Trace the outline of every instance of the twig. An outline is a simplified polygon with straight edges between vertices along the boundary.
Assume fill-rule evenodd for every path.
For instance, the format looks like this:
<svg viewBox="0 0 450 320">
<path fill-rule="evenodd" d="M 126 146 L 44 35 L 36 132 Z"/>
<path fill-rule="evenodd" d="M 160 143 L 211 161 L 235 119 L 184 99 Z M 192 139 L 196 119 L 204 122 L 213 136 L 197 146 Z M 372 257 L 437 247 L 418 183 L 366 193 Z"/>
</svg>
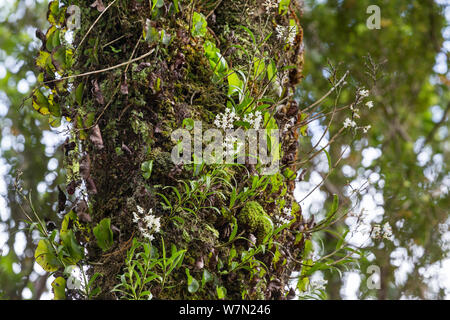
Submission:
<svg viewBox="0 0 450 320">
<path fill-rule="evenodd" d="M 323 96 L 318 100 L 303 110 L 301 111 L 304 112 L 305 112 L 309 110 L 310 109 L 314 108 L 319 105 L 335 90 L 345 79 L 349 73 L 349 71 L 347 71 L 341 79 Z"/>
<path fill-rule="evenodd" d="M 107 10 L 118 0 L 113 0 L 105 9 L 105 10 L 100 13 L 100 14 L 94 22 L 90 27 L 83 37 L 79 44 L 78 45 L 76 49 L 75 47 L 74 53 L 74 55 L 78 48 L 80 48 L 87 36 L 91 31 L 96 24 Z"/>
<path fill-rule="evenodd" d="M 206 19 L 208 19 L 218 7 L 221 3 L 223 0 L 219 0 L 215 6 L 206 17 Z"/>
<path fill-rule="evenodd" d="M 443 115 L 440 121 L 435 124 L 433 128 L 427 136 L 420 150 L 417 154 L 419 154 L 423 149 L 433 138 L 436 132 L 439 128 L 441 126 L 446 122 L 446 119 L 450 110 L 450 103 L 448 103 Z"/>
<path fill-rule="evenodd" d="M 73 75 L 61 78 L 44 82 L 41 84 L 45 84 L 64 80 L 81 77 L 104 72 L 116 69 L 121 67 L 126 66 L 134 62 L 141 60 L 145 58 L 153 53 L 155 49 L 153 48 L 148 52 L 136 58 L 120 64 L 114 66 L 99 70 L 97 70 L 81 74 Z"/>
<path fill-rule="evenodd" d="M 109 45 L 110 45 L 125 37 L 127 35 L 123 35 L 107 43 L 102 46 L 102 49 L 108 46 Z"/>
</svg>

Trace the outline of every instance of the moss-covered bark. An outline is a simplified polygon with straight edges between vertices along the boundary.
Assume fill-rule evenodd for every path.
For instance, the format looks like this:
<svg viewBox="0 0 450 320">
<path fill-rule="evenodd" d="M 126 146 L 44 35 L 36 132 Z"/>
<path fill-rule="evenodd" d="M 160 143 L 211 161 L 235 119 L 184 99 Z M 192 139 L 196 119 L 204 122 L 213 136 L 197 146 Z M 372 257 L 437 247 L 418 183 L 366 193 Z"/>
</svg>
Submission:
<svg viewBox="0 0 450 320">
<path fill-rule="evenodd" d="M 88 2 L 75 0 L 65 3 L 78 5 L 82 11 L 82 28 L 76 34 L 73 73 L 85 73 L 121 64 L 154 50 L 148 57 L 122 67 L 77 78 L 73 88 L 83 88 L 82 102 L 69 106 L 67 112 L 73 122 L 72 139 L 66 143 L 79 147 L 67 149 L 68 192 L 85 188 L 87 197 L 76 197 L 78 217 L 89 211 L 92 222 L 84 221 L 89 226 L 94 226 L 104 218 L 111 218 L 114 234 L 114 246 L 104 253 L 98 246 L 93 236 L 83 241 L 88 250 L 87 260 L 91 267 L 90 274 L 101 273 L 95 285 L 101 288 L 100 299 L 119 298 L 111 290 L 118 282 L 118 275 L 123 273 L 124 261 L 132 240 L 141 236 L 132 215 L 140 207 L 153 210 L 153 214 L 161 220 L 161 234 L 152 242 L 159 249 L 162 237 L 168 249 L 172 243 L 187 252 L 182 266 L 172 273 L 165 289 L 153 284 L 149 289 L 156 299 L 213 299 L 217 297 L 216 287 L 225 287 L 229 299 L 285 299 L 288 294 L 289 276 L 295 271 L 301 271 L 303 244 L 307 234 L 302 233 L 304 226 L 300 209 L 293 199 L 294 181 L 281 174 L 289 167 L 294 173 L 298 169 L 291 165 L 297 158 L 298 129 L 294 125 L 302 118 L 293 96 L 293 89 L 301 80 L 303 58 L 299 8 L 294 0 L 281 14 L 276 8 L 266 12 L 263 0 L 219 1 L 179 1 L 180 10 L 174 10 L 174 1 L 164 1 L 152 10 L 149 6 L 150 1 L 117 0 L 94 25 L 100 12 Z M 207 204 L 219 210 L 203 207 L 193 214 L 187 211 L 176 213 L 182 220 L 169 219 L 168 209 L 161 205 L 162 199 L 157 193 L 163 193 L 169 201 L 175 201 L 177 196 L 167 185 L 183 189 L 182 180 L 196 180 L 189 166 L 175 166 L 169 157 L 174 144 L 170 137 L 172 132 L 181 127 L 185 118 L 201 120 L 205 128 L 212 127 L 215 115 L 225 110 L 228 100 L 226 86 L 212 81 L 213 71 L 203 49 L 204 40 L 213 41 L 232 68 L 246 68 L 247 61 L 240 48 L 254 53 L 255 48 L 247 30 L 238 26 L 244 26 L 251 30 L 259 46 L 269 34 L 274 33 L 259 49 L 275 62 L 278 70 L 288 66 L 280 105 L 272 109 L 279 129 L 286 128 L 282 140 L 282 172 L 269 178 L 270 183 L 249 200 L 258 201 L 270 218 L 282 214 L 281 207 L 292 207 L 295 222 L 269 242 L 255 255 L 260 263 L 233 270 L 230 255 L 243 265 L 242 253 L 256 246 L 243 238 L 251 239 L 250 231 L 242 224 L 238 226 L 239 239 L 228 241 L 238 214 L 246 203 L 241 203 L 229 208 L 231 189 L 224 183 L 215 183 L 216 194 L 208 195 Z M 221 178 L 236 181 L 237 193 L 252 185 L 253 166 L 229 167 Z M 187 291 L 186 267 L 199 282 L 205 269 L 213 276 L 213 280 L 193 294 Z M 192 37 L 191 32 L 193 11 L 207 16 L 208 30 L 204 37 Z M 298 27 L 290 45 L 281 42 L 276 33 L 276 25 L 289 26 L 290 22 Z M 248 83 L 250 94 L 255 97 L 269 96 L 274 89 L 255 80 Z M 143 31 L 152 29 L 170 36 L 170 40 L 143 40 Z M 147 180 L 142 176 L 141 163 L 153 160 L 152 176 Z M 105 7 L 112 2 L 103 0 Z"/>
</svg>

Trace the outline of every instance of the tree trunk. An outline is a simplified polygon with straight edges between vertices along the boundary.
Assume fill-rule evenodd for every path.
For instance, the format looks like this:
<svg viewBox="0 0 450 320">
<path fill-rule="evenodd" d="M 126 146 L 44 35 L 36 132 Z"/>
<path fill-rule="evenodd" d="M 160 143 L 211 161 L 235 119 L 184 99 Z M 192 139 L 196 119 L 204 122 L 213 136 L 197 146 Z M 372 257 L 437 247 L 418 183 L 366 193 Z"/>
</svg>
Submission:
<svg viewBox="0 0 450 320">
<path fill-rule="evenodd" d="M 82 97 L 61 112 L 72 120 L 71 138 L 65 144 L 68 177 L 67 192 L 73 196 L 80 223 L 93 229 L 103 218 L 110 218 L 114 237 L 113 246 L 106 251 L 101 250 L 94 236 L 77 238 L 88 250 L 89 274 L 102 273 L 95 283 L 101 290 L 100 299 L 117 299 L 122 295 L 111 291 L 124 271 L 126 256 L 134 238 L 144 240 L 137 224 L 133 219 L 140 207 L 160 218 L 161 229 L 151 244 L 161 253 L 163 240 L 168 252 L 173 244 L 186 251 L 182 265 L 169 275 L 165 287 L 152 283 L 148 289 L 156 299 L 215 299 L 219 288 L 225 288 L 227 299 L 285 299 L 293 285 L 289 279 L 293 272 L 300 272 L 304 242 L 308 237 L 301 212 L 293 197 L 295 182 L 286 168 L 296 172 L 298 129 L 295 125 L 302 119 L 294 96 L 294 88 L 301 80 L 303 52 L 299 5 L 294 1 L 280 13 L 278 7 L 266 8 L 263 0 L 220 1 L 145 1 L 131 0 L 105 1 L 89 6 L 91 1 L 66 1 L 81 8 L 81 28 L 77 33 L 73 44 L 76 49 L 71 74 L 93 73 L 75 78 L 73 88 L 82 91 Z M 253 70 L 247 75 L 246 94 L 256 99 L 255 107 L 267 104 L 265 112 L 269 115 L 273 112 L 278 127 L 283 133 L 281 137 L 281 165 L 278 173 L 266 177 L 268 183 L 266 188 L 260 187 L 249 198 L 230 206 L 233 187 L 238 195 L 251 188 L 254 177 L 261 178 L 254 165 L 233 166 L 229 165 L 203 166 L 196 174 L 192 165 L 172 163 L 171 153 L 176 143 L 171 139 L 172 132 L 183 127 L 183 120 L 189 118 L 202 122 L 205 129 L 213 127 L 214 118 L 233 102 L 239 103 L 238 95 L 227 95 L 227 80 L 219 82 L 203 47 L 206 41 L 214 43 L 231 69 Z M 253 200 L 259 203 L 276 226 L 276 216 L 283 216 L 283 207 L 293 208 L 294 223 L 266 241 L 248 225 L 239 223 L 239 215 Z M 273 84 L 267 86 L 268 76 L 255 77 L 255 58 L 249 65 L 244 50 L 251 56 L 262 57 L 266 68 L 272 58 L 281 78 L 281 69 L 288 66 L 281 96 L 276 94 Z M 196 182 L 201 194 L 208 194 L 201 206 L 195 206 L 196 200 L 184 202 L 186 209 L 180 208 L 177 194 L 172 187 L 176 187 L 182 198 L 189 194 L 183 182 Z M 193 293 L 188 290 L 187 270 L 200 283 L 205 269 L 212 275 L 212 280 Z M 294 37 L 285 42 L 277 36 L 277 26 L 296 25 Z M 205 34 L 195 17 L 200 12 L 208 23 Z M 265 245 L 252 258 L 243 258 L 242 254 L 258 248 L 261 243 Z M 142 163 L 152 163 L 150 179 L 143 174 Z M 175 207 L 172 212 L 160 193 Z M 236 226 L 237 234 L 233 241 L 229 239 Z M 210 187 L 206 181 L 208 175 L 213 178 Z M 224 172 L 215 171 L 219 166 Z M 256 238 L 256 244 L 248 241 Z"/>
</svg>

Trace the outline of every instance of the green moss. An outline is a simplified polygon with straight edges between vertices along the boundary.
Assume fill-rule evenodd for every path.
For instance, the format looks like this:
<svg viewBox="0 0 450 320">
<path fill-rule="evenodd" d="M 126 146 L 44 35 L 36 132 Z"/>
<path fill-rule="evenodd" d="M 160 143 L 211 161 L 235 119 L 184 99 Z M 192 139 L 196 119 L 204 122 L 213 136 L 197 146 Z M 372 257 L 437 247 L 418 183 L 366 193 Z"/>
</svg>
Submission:
<svg viewBox="0 0 450 320">
<path fill-rule="evenodd" d="M 133 130 L 134 133 L 141 136 L 144 142 L 148 145 L 150 145 L 152 141 L 150 134 L 153 130 L 152 125 L 148 123 L 144 120 L 144 116 L 142 112 L 139 112 L 135 110 L 132 111 L 132 115 L 130 118 L 131 126 Z"/>
<path fill-rule="evenodd" d="M 273 223 L 271 219 L 264 210 L 260 204 L 256 201 L 251 201 L 246 204 L 237 217 L 238 224 L 245 227 L 248 231 L 255 234 L 259 243 L 273 230 Z"/>
</svg>

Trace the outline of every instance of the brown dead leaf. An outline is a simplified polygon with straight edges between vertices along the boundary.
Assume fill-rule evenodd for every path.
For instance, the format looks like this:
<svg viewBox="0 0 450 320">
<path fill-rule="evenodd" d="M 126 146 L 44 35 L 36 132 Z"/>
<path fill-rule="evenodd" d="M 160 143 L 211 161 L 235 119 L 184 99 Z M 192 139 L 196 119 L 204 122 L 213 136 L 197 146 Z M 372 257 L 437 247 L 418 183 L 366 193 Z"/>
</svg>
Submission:
<svg viewBox="0 0 450 320">
<path fill-rule="evenodd" d="M 97 80 L 93 80 L 92 82 L 93 88 L 92 87 L 92 92 L 96 100 L 99 104 L 103 105 L 105 104 L 105 100 L 103 95 L 98 84 Z"/>
<path fill-rule="evenodd" d="M 85 200 L 80 200 L 77 204 L 75 210 L 76 213 L 79 219 L 83 222 L 92 222 L 92 219 L 88 212 L 88 206 Z"/>
<path fill-rule="evenodd" d="M 204 265 L 204 262 L 203 257 L 200 257 L 196 262 L 195 267 L 196 265 L 196 269 L 200 270 L 203 269 Z"/>
<path fill-rule="evenodd" d="M 97 194 L 97 189 L 95 184 L 92 178 L 93 177 L 89 177 L 84 181 L 86 182 L 86 186 L 89 193 L 93 194 Z"/>
<path fill-rule="evenodd" d="M 86 154 L 82 159 L 80 163 L 80 173 L 82 178 L 83 176 L 83 179 L 87 179 L 90 175 L 90 169 L 91 163 L 90 158 L 88 154 Z"/>
<path fill-rule="evenodd" d="M 121 147 L 122 151 L 123 151 L 127 153 L 127 154 L 132 155 L 133 153 L 128 146 L 126 146 L 123 142 Z"/>
<path fill-rule="evenodd" d="M 58 192 L 58 212 L 60 212 L 64 211 L 65 207 L 65 205 L 67 198 L 65 194 L 62 190 L 59 185 L 57 186 Z"/>
<path fill-rule="evenodd" d="M 120 92 L 124 95 L 128 95 L 128 86 L 126 74 L 124 80 L 121 84 L 120 88 Z"/>
<path fill-rule="evenodd" d="M 123 95 L 128 95 L 128 84 L 125 82 L 121 84 L 120 90 Z"/>
<path fill-rule="evenodd" d="M 145 69 L 146 68 L 151 66 L 151 63 L 147 62 L 143 62 L 141 63 L 136 67 L 135 72 L 139 72 Z"/>
<path fill-rule="evenodd" d="M 103 149 L 104 147 L 101 132 L 98 125 L 96 125 L 96 126 L 92 128 L 91 134 L 89 137 L 90 141 L 94 144 L 95 148 L 99 149 Z"/>
<path fill-rule="evenodd" d="M 296 296 L 295 290 L 292 288 L 291 288 L 286 298 L 288 299 L 286 300 L 291 300 L 295 298 Z"/>
<path fill-rule="evenodd" d="M 67 188 L 66 188 L 69 195 L 73 195 L 74 194 L 77 187 L 81 184 L 81 180 L 72 180 L 67 186 Z"/>
</svg>

